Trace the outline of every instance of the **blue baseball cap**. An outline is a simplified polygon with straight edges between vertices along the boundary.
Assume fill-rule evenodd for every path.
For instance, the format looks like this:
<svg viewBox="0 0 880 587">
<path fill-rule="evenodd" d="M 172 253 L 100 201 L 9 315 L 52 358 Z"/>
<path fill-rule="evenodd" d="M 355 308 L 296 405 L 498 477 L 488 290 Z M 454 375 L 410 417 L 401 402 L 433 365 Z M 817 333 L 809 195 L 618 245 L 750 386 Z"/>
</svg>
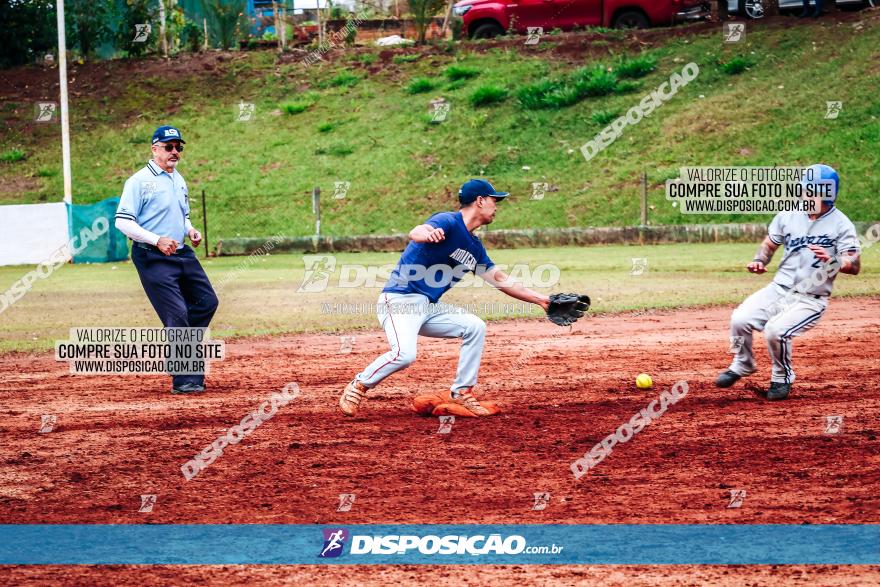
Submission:
<svg viewBox="0 0 880 587">
<path fill-rule="evenodd" d="M 480 196 L 491 196 L 497 198 L 502 198 L 507 197 L 509 193 L 496 191 L 490 182 L 480 179 L 471 179 L 462 185 L 459 191 L 459 200 L 461 204 L 469 204 L 475 201 Z"/>
<path fill-rule="evenodd" d="M 181 143 L 186 143 L 182 138 L 180 131 L 175 127 L 167 125 L 164 125 L 157 128 L 153 134 L 151 144 L 155 144 L 158 142 L 167 142 L 173 140 L 177 140 Z"/>
</svg>

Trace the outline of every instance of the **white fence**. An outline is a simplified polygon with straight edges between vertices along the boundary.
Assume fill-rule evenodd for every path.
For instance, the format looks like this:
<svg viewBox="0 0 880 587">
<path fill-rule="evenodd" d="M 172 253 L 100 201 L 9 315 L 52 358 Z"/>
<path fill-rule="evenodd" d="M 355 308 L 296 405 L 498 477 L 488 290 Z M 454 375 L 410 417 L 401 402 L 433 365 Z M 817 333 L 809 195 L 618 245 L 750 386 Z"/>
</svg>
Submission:
<svg viewBox="0 0 880 587">
<path fill-rule="evenodd" d="M 36 265 L 46 260 L 69 240 L 68 215 L 65 202 L 23 205 L 8 205 L 0 206 L 0 265 Z"/>
</svg>

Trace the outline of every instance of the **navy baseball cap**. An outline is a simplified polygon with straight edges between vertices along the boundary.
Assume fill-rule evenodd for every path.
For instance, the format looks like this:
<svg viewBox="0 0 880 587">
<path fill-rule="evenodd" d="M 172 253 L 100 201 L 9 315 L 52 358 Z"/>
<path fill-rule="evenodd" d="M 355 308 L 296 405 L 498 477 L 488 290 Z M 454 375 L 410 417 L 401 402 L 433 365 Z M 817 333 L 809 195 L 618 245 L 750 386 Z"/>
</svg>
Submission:
<svg viewBox="0 0 880 587">
<path fill-rule="evenodd" d="M 186 143 L 182 138 L 180 131 L 175 127 L 167 125 L 163 125 L 156 129 L 152 137 L 152 144 L 156 144 L 158 142 L 167 142 L 173 140 L 177 140 L 181 143 Z"/>
<path fill-rule="evenodd" d="M 490 182 L 480 179 L 471 179 L 462 185 L 459 191 L 459 200 L 461 204 L 469 204 L 475 201 L 480 196 L 491 196 L 497 198 L 502 198 L 507 197 L 509 193 L 496 191 Z"/>
</svg>

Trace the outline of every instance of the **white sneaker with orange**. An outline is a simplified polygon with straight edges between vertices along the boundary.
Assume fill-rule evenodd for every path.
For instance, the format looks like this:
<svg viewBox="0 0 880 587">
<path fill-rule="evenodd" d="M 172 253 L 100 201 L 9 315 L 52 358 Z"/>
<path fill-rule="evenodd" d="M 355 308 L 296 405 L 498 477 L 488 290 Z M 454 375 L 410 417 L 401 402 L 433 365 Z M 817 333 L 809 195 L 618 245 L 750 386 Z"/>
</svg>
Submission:
<svg viewBox="0 0 880 587">
<path fill-rule="evenodd" d="M 359 408 L 361 403 L 366 397 L 368 390 L 363 384 L 356 380 L 354 380 L 347 385 L 340 398 L 339 403 L 340 408 L 343 413 L 348 416 L 355 416 Z"/>
<path fill-rule="evenodd" d="M 449 402 L 463 407 L 474 416 L 488 416 L 492 414 L 492 412 L 482 405 L 472 393 L 472 388 L 466 388 L 459 391 L 456 397 L 453 397 L 451 392 Z"/>
</svg>

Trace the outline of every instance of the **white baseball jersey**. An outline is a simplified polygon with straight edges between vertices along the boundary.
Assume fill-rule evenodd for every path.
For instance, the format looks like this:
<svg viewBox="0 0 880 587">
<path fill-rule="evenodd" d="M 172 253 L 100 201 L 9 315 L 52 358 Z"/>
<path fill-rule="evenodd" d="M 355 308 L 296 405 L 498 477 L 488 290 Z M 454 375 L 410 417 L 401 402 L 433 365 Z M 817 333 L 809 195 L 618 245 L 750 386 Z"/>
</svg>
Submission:
<svg viewBox="0 0 880 587">
<path fill-rule="evenodd" d="M 815 220 L 811 220 L 805 212 L 783 212 L 776 215 L 769 226 L 768 236 L 776 245 L 784 245 L 784 253 L 774 279 L 775 283 L 789 289 L 801 283 L 810 284 L 806 287 L 797 287 L 798 291 L 812 295 L 827 296 L 831 294 L 836 273 L 817 286 L 810 277 L 822 265 L 807 245 L 817 245 L 826 249 L 832 257 L 848 253 L 860 253 L 860 245 L 855 227 L 843 212 L 834 207 Z"/>
</svg>

